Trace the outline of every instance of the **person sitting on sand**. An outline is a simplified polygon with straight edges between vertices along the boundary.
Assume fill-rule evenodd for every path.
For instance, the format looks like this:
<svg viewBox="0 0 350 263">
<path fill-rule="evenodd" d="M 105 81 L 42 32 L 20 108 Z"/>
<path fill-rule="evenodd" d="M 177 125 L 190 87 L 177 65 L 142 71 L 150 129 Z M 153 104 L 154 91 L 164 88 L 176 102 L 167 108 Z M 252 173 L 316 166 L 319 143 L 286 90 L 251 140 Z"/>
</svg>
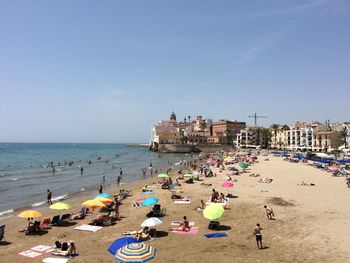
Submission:
<svg viewBox="0 0 350 263">
<path fill-rule="evenodd" d="M 66 251 L 51 252 L 52 255 L 61 256 L 65 256 L 65 257 L 69 256 L 70 257 L 77 255 L 76 249 L 76 245 L 75 245 L 74 241 L 70 241 L 68 246 L 68 250 Z"/>
<path fill-rule="evenodd" d="M 145 226 L 142 230 L 137 232 L 134 237 L 140 241 L 143 242 L 141 241 L 145 241 L 149 239 L 150 239 L 151 235 L 150 237 L 150 231 L 149 227 Z"/>
<path fill-rule="evenodd" d="M 274 218 L 274 213 L 272 208 L 268 207 L 265 205 L 264 207 L 266 211 L 267 218 L 270 220 L 273 220 Z"/>
<path fill-rule="evenodd" d="M 74 214 L 71 215 L 71 219 L 73 220 L 80 219 L 84 219 L 86 215 L 86 209 L 83 205 L 83 207 L 81 207 L 81 209 L 78 213 Z"/>
<path fill-rule="evenodd" d="M 197 211 L 201 211 L 205 209 L 205 204 L 203 199 L 200 200 L 200 204 L 196 209 Z"/>
<path fill-rule="evenodd" d="M 224 203 L 226 200 L 225 195 L 222 193 L 220 193 L 219 200 L 220 203 Z"/>
<path fill-rule="evenodd" d="M 232 179 L 230 175 L 228 175 L 228 177 L 227 181 L 232 181 Z"/>
<path fill-rule="evenodd" d="M 186 216 L 183 217 L 183 222 L 180 223 L 178 227 L 172 228 L 169 230 L 174 231 L 188 231 L 190 230 L 189 221 L 188 221 Z"/>
<path fill-rule="evenodd" d="M 212 186 L 212 184 L 208 183 L 201 183 L 202 186 Z"/>
<path fill-rule="evenodd" d="M 214 191 L 216 190 L 214 189 L 213 188 L 211 198 L 211 202 L 214 202 L 212 203 L 217 202 L 218 198 L 218 192 Z"/>
</svg>

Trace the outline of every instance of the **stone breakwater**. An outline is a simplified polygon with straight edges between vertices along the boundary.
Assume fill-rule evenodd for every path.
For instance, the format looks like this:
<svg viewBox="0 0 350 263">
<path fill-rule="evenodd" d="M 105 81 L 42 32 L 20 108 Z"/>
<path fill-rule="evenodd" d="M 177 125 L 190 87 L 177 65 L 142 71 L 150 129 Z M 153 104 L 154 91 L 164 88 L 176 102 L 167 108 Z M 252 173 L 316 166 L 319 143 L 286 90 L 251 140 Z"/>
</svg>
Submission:
<svg viewBox="0 0 350 263">
<path fill-rule="evenodd" d="M 229 149 L 233 147 L 232 146 L 226 145 L 217 145 L 199 144 L 195 145 L 183 144 L 160 144 L 158 148 L 158 151 L 162 153 L 181 153 L 202 152 L 213 152 L 225 149 Z"/>
</svg>

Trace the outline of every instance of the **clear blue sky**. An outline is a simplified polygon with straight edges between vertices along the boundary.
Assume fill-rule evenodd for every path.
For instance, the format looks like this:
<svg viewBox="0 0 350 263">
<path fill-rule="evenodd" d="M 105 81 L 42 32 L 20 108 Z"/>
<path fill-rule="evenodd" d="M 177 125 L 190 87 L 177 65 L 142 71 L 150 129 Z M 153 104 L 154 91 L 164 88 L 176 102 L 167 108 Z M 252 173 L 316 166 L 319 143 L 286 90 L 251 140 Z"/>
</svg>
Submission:
<svg viewBox="0 0 350 263">
<path fill-rule="evenodd" d="M 205 117 L 234 119 L 254 123 L 247 116 L 255 112 L 270 117 L 260 123 L 267 125 L 274 123 L 290 123 L 296 120 L 350 121 L 350 1 L 331 0 L 251 1 L 207 1 L 203 0 L 151 1 L 33 1 L 1 0 L 0 8 L 0 142 L 148 142 L 152 124 L 161 119 L 167 119 L 173 109 L 180 120 L 189 115 L 201 115 Z"/>
</svg>

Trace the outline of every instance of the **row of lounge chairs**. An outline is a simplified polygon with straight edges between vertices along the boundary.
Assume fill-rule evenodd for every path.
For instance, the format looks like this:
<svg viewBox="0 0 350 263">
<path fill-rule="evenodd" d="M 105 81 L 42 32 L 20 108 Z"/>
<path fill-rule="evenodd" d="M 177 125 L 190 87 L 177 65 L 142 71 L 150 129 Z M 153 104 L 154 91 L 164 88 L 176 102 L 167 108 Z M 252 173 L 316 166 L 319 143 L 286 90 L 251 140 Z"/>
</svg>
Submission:
<svg viewBox="0 0 350 263">
<path fill-rule="evenodd" d="M 65 214 L 61 215 L 57 215 L 52 218 L 52 221 L 50 217 L 44 218 L 42 222 L 40 221 L 36 221 L 33 223 L 28 225 L 28 227 L 24 230 L 26 235 L 33 235 L 41 233 L 43 230 L 48 228 L 51 226 L 56 226 L 68 223 L 70 222 L 70 214 Z"/>
</svg>

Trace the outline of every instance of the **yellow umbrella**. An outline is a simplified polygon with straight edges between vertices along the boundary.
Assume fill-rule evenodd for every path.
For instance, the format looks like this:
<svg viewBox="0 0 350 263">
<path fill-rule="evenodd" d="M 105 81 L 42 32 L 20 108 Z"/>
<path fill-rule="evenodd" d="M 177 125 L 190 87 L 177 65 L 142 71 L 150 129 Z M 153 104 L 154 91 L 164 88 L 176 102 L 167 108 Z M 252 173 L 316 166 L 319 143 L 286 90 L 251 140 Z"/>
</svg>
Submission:
<svg viewBox="0 0 350 263">
<path fill-rule="evenodd" d="M 113 202 L 111 199 L 106 198 L 102 197 L 98 197 L 98 198 L 93 199 L 96 200 L 97 200 L 103 203 L 104 204 L 109 204 Z"/>
<path fill-rule="evenodd" d="M 94 200 L 88 200 L 81 204 L 84 205 L 82 206 L 94 208 L 99 207 L 105 207 L 105 204 L 100 201 L 96 199 L 92 199 Z"/>
<path fill-rule="evenodd" d="M 61 202 L 57 202 L 59 203 L 56 203 L 52 205 L 49 207 L 50 209 L 59 210 L 63 210 L 70 209 L 71 207 L 71 205 Z"/>
<path fill-rule="evenodd" d="M 24 211 L 19 214 L 18 213 L 18 217 L 25 218 L 37 218 L 42 216 L 43 215 L 39 212 L 34 210 L 27 210 L 25 211 Z"/>
<path fill-rule="evenodd" d="M 223 215 L 224 213 L 224 209 L 222 205 L 223 204 L 213 203 L 209 205 L 204 209 L 203 214 L 205 218 L 212 221 L 220 219 Z"/>
</svg>

